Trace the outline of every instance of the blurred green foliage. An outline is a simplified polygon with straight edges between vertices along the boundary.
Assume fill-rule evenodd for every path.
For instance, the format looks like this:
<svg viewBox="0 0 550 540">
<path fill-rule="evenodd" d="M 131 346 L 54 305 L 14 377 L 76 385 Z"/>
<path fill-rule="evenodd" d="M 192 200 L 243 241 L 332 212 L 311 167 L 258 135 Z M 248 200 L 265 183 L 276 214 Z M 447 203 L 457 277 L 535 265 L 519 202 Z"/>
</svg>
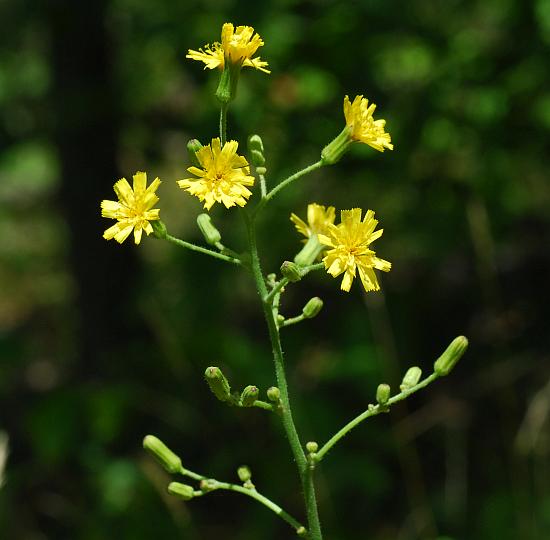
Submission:
<svg viewBox="0 0 550 540">
<path fill-rule="evenodd" d="M 362 296 L 357 284 L 350 294 L 339 293 L 337 281 L 319 273 L 289 290 L 283 312 L 297 314 L 310 296 L 321 295 L 326 305 L 320 317 L 284 331 L 294 409 L 305 440 L 323 441 L 371 400 L 381 380 L 396 388 L 407 367 L 415 363 L 426 369 L 455 335 L 467 334 L 472 347 L 452 376 L 392 412 L 363 426 L 332 452 L 319 474 L 320 507 L 327 539 L 545 540 L 550 529 L 550 493 L 548 429 L 548 312 L 550 256 L 550 187 L 548 169 L 550 121 L 550 0 L 385 1 L 270 0 L 254 5 L 235 1 L 112 0 L 95 3 L 106 31 L 117 164 L 122 177 L 141 169 L 164 180 L 159 192 L 163 219 L 176 236 L 200 242 L 195 220 L 201 205 L 178 189 L 174 181 L 185 176 L 187 139 L 210 140 L 217 128 L 216 75 L 185 59 L 186 51 L 217 39 L 223 22 L 253 25 L 265 40 L 261 55 L 273 69 L 270 77 L 247 69 L 229 113 L 229 133 L 242 143 L 255 131 L 264 139 L 270 185 L 319 157 L 320 150 L 343 127 L 342 96 L 363 94 L 376 102 L 396 148 L 382 155 L 358 144 L 341 163 L 305 178 L 274 200 L 261 231 L 265 270 L 274 270 L 301 247 L 288 214 L 304 214 L 308 202 L 375 209 L 385 232 L 376 251 L 395 266 L 383 280 L 384 294 Z M 84 88 L 59 116 L 53 105 L 59 86 L 61 65 L 69 68 L 73 43 L 65 42 L 63 63 L 53 43 L 56 20 L 77 24 L 88 8 L 69 1 L 4 0 L 0 5 L 0 259 L 0 429 L 9 434 L 11 451 L 0 496 L 1 538 L 20 540 L 58 539 L 91 540 L 108 538 L 277 539 L 290 537 L 289 531 L 262 508 L 233 494 L 216 494 L 185 504 L 164 494 L 168 478 L 141 452 L 141 437 L 153 432 L 178 451 L 189 468 L 224 479 L 235 479 L 238 465 L 249 464 L 257 487 L 297 515 L 302 511 L 298 482 L 280 426 L 262 411 L 228 409 L 213 399 L 201 379 L 206 365 L 219 364 L 238 388 L 254 383 L 264 390 L 274 383 L 266 334 L 251 282 L 237 271 L 148 238 L 140 247 L 108 245 L 106 251 L 136 252 L 140 260 L 112 279 L 115 284 L 131 283 L 131 295 L 104 297 L 104 303 L 121 304 L 121 321 L 129 334 L 85 358 L 77 329 L 83 308 L 78 296 L 82 285 L 73 263 L 75 248 L 92 242 L 67 220 L 68 200 L 59 196 L 67 182 L 80 182 L 63 174 L 66 157 L 54 137 L 56 127 L 78 119 L 84 132 L 95 117 Z M 228 246 L 242 248 L 244 231 L 235 212 L 215 208 L 211 213 Z M 80 210 L 98 238 L 107 224 L 97 213 Z M 93 139 L 87 151 L 93 154 L 110 140 Z M 113 178 L 98 178 L 110 199 Z"/>
</svg>

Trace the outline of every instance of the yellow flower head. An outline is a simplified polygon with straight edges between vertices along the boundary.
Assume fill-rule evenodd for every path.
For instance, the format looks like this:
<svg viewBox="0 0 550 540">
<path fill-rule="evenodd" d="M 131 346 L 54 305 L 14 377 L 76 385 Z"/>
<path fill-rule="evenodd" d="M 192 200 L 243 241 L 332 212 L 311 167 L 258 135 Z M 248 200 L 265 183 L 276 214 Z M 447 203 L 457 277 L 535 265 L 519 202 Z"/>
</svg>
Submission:
<svg viewBox="0 0 550 540">
<path fill-rule="evenodd" d="M 383 229 L 374 231 L 378 222 L 374 217 L 373 210 L 368 210 L 362 222 L 361 219 L 362 209 L 357 208 L 341 211 L 341 223 L 337 225 L 329 224 L 327 235 L 319 234 L 319 241 L 330 248 L 323 259 L 327 272 L 335 278 L 344 272 L 341 289 L 349 292 L 357 270 L 366 291 L 376 291 L 380 289 L 374 269 L 381 270 L 387 272 L 391 269 L 391 263 L 375 256 L 375 252 L 369 249 L 369 245 L 383 234 Z"/>
<path fill-rule="evenodd" d="M 155 193 L 161 182 L 157 177 L 148 188 L 146 172 L 137 172 L 133 177 L 133 189 L 124 177 L 115 183 L 114 189 L 119 201 L 103 200 L 101 204 L 101 216 L 118 220 L 116 224 L 107 229 L 102 236 L 108 240 L 113 238 L 121 244 L 134 230 L 134 240 L 136 244 L 140 243 L 143 229 L 148 236 L 153 230 L 150 221 L 159 220 L 159 209 L 151 209 L 159 199 Z"/>
<path fill-rule="evenodd" d="M 376 106 L 374 103 L 369 104 L 368 100 L 361 95 L 355 97 L 352 104 L 346 95 L 344 99 L 344 113 L 347 127 L 350 131 L 350 135 L 353 140 L 362 142 L 383 153 L 385 148 L 393 150 L 390 135 L 384 131 L 385 123 L 384 119 L 374 120 L 373 116 Z"/>
<path fill-rule="evenodd" d="M 329 224 L 333 224 L 335 219 L 335 208 L 331 206 L 327 207 L 314 203 L 308 204 L 307 213 L 307 224 L 295 214 L 292 212 L 290 219 L 294 224 L 298 232 L 303 235 L 306 239 L 310 238 L 313 234 L 325 234 Z"/>
<path fill-rule="evenodd" d="M 212 45 L 208 44 L 197 51 L 190 49 L 185 57 L 195 60 L 203 62 L 206 68 L 211 69 L 219 68 L 223 70 L 226 60 L 232 63 L 241 63 L 243 66 L 252 67 L 266 73 L 271 73 L 266 68 L 269 64 L 259 58 L 251 58 L 259 48 L 265 44 L 257 33 L 254 33 L 254 28 L 249 26 L 237 26 L 236 28 L 230 23 L 225 23 L 222 28 L 221 39 L 221 43 L 215 41 Z"/>
<path fill-rule="evenodd" d="M 196 156 L 202 168 L 191 166 L 187 170 L 199 179 L 190 178 L 177 181 L 178 185 L 204 202 L 204 208 L 209 210 L 215 202 L 223 203 L 228 208 L 237 205 L 243 207 L 252 193 L 246 186 L 254 186 L 254 177 L 250 176 L 250 172 L 247 161 L 244 157 L 237 154 L 238 145 L 237 141 L 227 141 L 221 149 L 220 138 L 214 138 L 210 145 L 204 146 L 196 152 Z"/>
</svg>

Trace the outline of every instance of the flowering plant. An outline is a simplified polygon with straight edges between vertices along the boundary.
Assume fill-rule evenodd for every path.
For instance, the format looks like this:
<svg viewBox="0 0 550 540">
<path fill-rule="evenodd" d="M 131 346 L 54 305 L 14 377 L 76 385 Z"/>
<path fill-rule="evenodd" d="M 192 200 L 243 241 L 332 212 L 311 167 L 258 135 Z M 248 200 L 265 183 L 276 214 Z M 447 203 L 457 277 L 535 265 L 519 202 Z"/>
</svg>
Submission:
<svg viewBox="0 0 550 540">
<path fill-rule="evenodd" d="M 144 438 L 143 445 L 170 474 L 186 477 L 195 484 L 172 481 L 167 487 L 169 493 L 185 500 L 203 496 L 215 490 L 227 490 L 241 493 L 264 505 L 288 523 L 299 537 L 321 540 L 322 534 L 316 498 L 314 475 L 317 466 L 343 437 L 364 420 L 389 410 L 391 406 L 449 373 L 466 349 L 468 340 L 462 336 L 457 337 L 435 362 L 433 372 L 423 379 L 421 369 L 413 365 L 405 374 L 398 393 L 393 394 L 388 384 L 379 384 L 373 403 L 339 430 L 323 445 L 311 440 L 304 444 L 294 423 L 284 362 L 281 335 L 282 328 L 313 318 L 321 311 L 324 302 L 318 297 L 310 298 L 298 316 L 286 317 L 281 312 L 281 298 L 288 286 L 301 280 L 311 272 L 324 269 L 332 277 L 342 276 L 341 290 L 349 292 L 357 274 L 366 294 L 380 289 L 379 276 L 376 271 L 389 272 L 393 264 L 377 256 L 372 244 L 382 236 L 374 210 L 357 208 L 341 211 L 338 223 L 335 207 L 309 203 L 305 220 L 292 212 L 290 219 L 304 240 L 303 248 L 292 258 L 281 263 L 280 273 L 264 274 L 255 229 L 265 207 L 279 192 L 306 175 L 322 167 L 336 164 L 354 142 L 365 143 L 377 151 L 394 150 L 384 119 L 373 119 L 376 105 L 360 95 L 351 100 L 346 95 L 344 100 L 345 125 L 341 133 L 323 149 L 318 161 L 268 188 L 266 161 L 262 138 L 256 134 L 249 137 L 247 156 L 243 155 L 236 140 L 227 140 L 227 113 L 230 102 L 235 98 L 241 69 L 248 66 L 268 74 L 268 63 L 255 56 L 264 43 L 252 27 L 223 24 L 221 40 L 198 50 L 189 50 L 187 58 L 205 63 L 205 68 L 219 70 L 221 78 L 215 95 L 220 103 L 219 134 L 205 145 L 194 139 L 188 143 L 191 165 L 187 170 L 193 177 L 177 180 L 179 187 L 200 200 L 208 212 L 217 203 L 228 209 L 238 206 L 247 231 L 248 251 L 241 255 L 222 244 L 222 235 L 206 212 L 197 216 L 197 224 L 209 247 L 198 246 L 169 234 L 155 206 L 159 200 L 156 194 L 161 182 L 157 177 L 148 187 L 146 172 L 136 172 L 132 187 L 124 177 L 113 186 L 119 201 L 104 200 L 101 204 L 102 215 L 117 222 L 104 232 L 104 238 L 122 243 L 133 233 L 134 243 L 140 244 L 143 233 L 243 268 L 251 277 L 259 297 L 271 341 L 276 383 L 266 391 L 266 399 L 262 399 L 258 386 L 248 386 L 240 392 L 233 392 L 229 382 L 217 366 L 209 366 L 205 372 L 206 382 L 217 400 L 236 407 L 258 407 L 279 416 L 289 442 L 303 490 L 306 520 L 302 523 L 256 489 L 248 466 L 237 470 L 240 483 L 223 482 L 195 472 L 183 465 L 178 455 L 152 434 Z"/>
</svg>

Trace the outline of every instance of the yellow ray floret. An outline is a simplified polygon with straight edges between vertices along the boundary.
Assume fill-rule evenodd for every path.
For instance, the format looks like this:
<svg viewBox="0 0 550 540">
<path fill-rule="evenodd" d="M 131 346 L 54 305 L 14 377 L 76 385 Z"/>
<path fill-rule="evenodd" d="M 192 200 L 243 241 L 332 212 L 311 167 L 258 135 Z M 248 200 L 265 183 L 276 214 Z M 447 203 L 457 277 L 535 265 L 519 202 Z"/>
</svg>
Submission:
<svg viewBox="0 0 550 540">
<path fill-rule="evenodd" d="M 353 103 L 351 103 L 348 96 L 345 96 L 343 108 L 347 126 L 350 131 L 350 137 L 354 140 L 362 142 L 381 152 L 385 149 L 393 150 L 390 135 L 384 131 L 386 121 L 382 119 L 374 120 L 373 116 L 376 106 L 373 102 L 369 105 L 368 99 L 361 95 L 355 97 Z"/>
<path fill-rule="evenodd" d="M 113 238 L 121 244 L 133 230 L 135 243 L 140 244 L 143 230 L 148 236 L 153 230 L 150 221 L 158 220 L 160 210 L 151 208 L 160 200 L 155 193 L 161 182 L 157 177 L 148 188 L 146 172 L 137 172 L 133 177 L 133 188 L 124 177 L 115 183 L 114 189 L 119 201 L 103 200 L 101 204 L 101 213 L 103 217 L 116 219 L 117 223 L 109 228 L 104 232 L 103 237 L 108 240 Z"/>
<path fill-rule="evenodd" d="M 198 198 L 201 202 L 204 201 L 204 208 L 209 210 L 215 202 L 222 203 L 228 208 L 237 205 L 243 207 L 252 193 L 246 186 L 254 186 L 254 177 L 249 175 L 250 171 L 247 160 L 237 154 L 238 145 L 237 141 L 228 141 L 221 147 L 220 138 L 214 138 L 210 144 L 199 149 L 196 153 L 201 168 L 191 166 L 187 170 L 199 179 L 192 178 L 180 180 L 177 182 L 180 187 Z"/>
<path fill-rule="evenodd" d="M 331 206 L 327 207 L 314 203 L 310 203 L 307 208 L 307 224 L 300 218 L 296 214 L 292 213 L 290 219 L 294 224 L 297 231 L 307 239 L 311 237 L 314 234 L 326 234 L 327 228 L 329 224 L 333 224 L 335 219 L 335 208 Z"/>
<path fill-rule="evenodd" d="M 391 263 L 377 257 L 369 247 L 372 242 L 379 238 L 384 233 L 382 229 L 374 231 L 378 222 L 374 217 L 374 211 L 368 210 L 361 222 L 362 209 L 357 208 L 341 211 L 341 223 L 337 225 L 330 224 L 326 235 L 320 234 L 318 236 L 320 242 L 330 248 L 323 259 L 327 272 L 335 278 L 344 272 L 341 289 L 349 292 L 357 271 L 364 287 L 367 292 L 380 290 L 380 287 L 374 269 L 388 272 L 391 268 Z"/>
<path fill-rule="evenodd" d="M 237 26 L 236 29 L 232 23 L 225 23 L 222 28 L 221 41 L 206 45 L 197 51 L 189 49 L 188 53 L 185 57 L 195 60 L 203 62 L 206 69 L 224 68 L 226 59 L 232 63 L 240 63 L 244 66 L 251 67 L 267 73 L 271 72 L 265 68 L 269 65 L 266 61 L 262 61 L 259 57 L 251 58 L 264 43 L 258 34 L 254 32 L 254 28 L 249 26 Z"/>
</svg>

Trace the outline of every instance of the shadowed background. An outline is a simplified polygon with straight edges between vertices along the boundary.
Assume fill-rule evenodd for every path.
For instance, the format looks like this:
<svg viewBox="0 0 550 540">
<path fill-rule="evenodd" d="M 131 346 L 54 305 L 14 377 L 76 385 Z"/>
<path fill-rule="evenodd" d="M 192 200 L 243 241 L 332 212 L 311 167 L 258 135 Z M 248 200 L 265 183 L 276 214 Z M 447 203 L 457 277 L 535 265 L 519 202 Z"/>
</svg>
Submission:
<svg viewBox="0 0 550 540">
<path fill-rule="evenodd" d="M 378 104 L 377 117 L 385 118 L 396 149 L 382 154 L 359 144 L 337 165 L 311 174 L 280 194 L 266 210 L 259 237 L 265 271 L 273 271 L 301 247 L 289 217 L 291 210 L 304 217 L 307 203 L 374 209 L 386 233 L 375 245 L 378 255 L 394 265 L 381 279 L 384 293 L 363 294 L 357 282 L 349 295 L 339 291 L 339 282 L 321 271 L 287 290 L 282 313 L 293 316 L 311 296 L 322 296 L 326 306 L 317 318 L 283 331 L 291 395 L 300 433 L 321 443 L 372 400 L 379 381 L 397 387 L 406 368 L 415 363 L 426 370 L 455 335 L 468 335 L 471 348 L 451 376 L 354 431 L 329 454 L 318 473 L 320 511 L 327 539 L 545 540 L 550 529 L 548 276 L 550 268 L 550 193 L 548 167 L 550 120 L 550 1 L 495 0 L 428 2 L 266 0 L 253 9 L 237 1 L 105 0 L 91 2 L 4 0 L 0 5 L 0 321 L 0 430 L 9 436 L 10 453 L 0 494 L 1 537 L 15 540 L 132 538 L 271 540 L 293 537 L 289 528 L 261 506 L 236 494 L 218 493 L 184 504 L 163 493 L 169 478 L 140 449 L 144 434 L 155 433 L 180 454 L 186 467 L 222 480 L 235 480 L 238 465 L 249 464 L 257 488 L 303 520 L 301 496 L 290 452 L 277 419 L 259 410 L 230 409 L 215 400 L 201 379 L 207 365 L 220 365 L 237 389 L 254 383 L 264 390 L 275 382 L 265 328 L 251 279 L 234 268 L 146 237 L 140 246 L 103 241 L 101 234 L 111 223 L 99 216 L 100 199 L 114 199 L 113 181 L 141 169 L 162 179 L 159 208 L 171 234 L 201 243 L 195 220 L 202 207 L 174 182 L 186 176 L 188 138 L 208 140 L 217 134 L 216 74 L 185 58 L 187 50 L 218 39 L 223 21 L 253 25 L 266 42 L 258 54 L 270 63 L 271 76 L 246 68 L 229 115 L 229 135 L 242 143 L 254 131 L 263 137 L 270 185 L 319 158 L 321 148 L 343 128 L 342 96 L 363 94 Z M 237 212 L 216 206 L 210 212 L 228 246 L 244 249 L 244 230 Z"/>
</svg>

